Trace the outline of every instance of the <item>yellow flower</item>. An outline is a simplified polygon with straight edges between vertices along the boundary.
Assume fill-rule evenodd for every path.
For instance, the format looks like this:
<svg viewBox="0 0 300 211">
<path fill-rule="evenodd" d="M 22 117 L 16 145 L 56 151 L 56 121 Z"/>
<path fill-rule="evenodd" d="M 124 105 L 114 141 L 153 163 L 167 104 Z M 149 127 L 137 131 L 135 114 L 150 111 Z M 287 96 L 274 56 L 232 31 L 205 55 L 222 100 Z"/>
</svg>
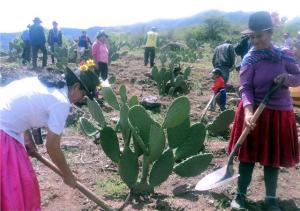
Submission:
<svg viewBox="0 0 300 211">
<path fill-rule="evenodd" d="M 90 59 L 86 61 L 87 66 L 90 67 L 95 66 L 95 64 L 93 60 L 91 59 Z"/>
<path fill-rule="evenodd" d="M 88 70 L 88 66 L 86 65 L 81 65 L 80 68 L 81 71 L 87 71 Z"/>
</svg>

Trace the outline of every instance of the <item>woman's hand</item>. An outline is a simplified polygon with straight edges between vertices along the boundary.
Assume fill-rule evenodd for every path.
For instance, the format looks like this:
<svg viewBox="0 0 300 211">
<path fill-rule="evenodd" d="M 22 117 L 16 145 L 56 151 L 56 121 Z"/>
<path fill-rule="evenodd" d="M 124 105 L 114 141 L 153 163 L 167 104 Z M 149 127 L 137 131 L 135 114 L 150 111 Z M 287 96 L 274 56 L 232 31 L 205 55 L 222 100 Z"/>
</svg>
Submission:
<svg viewBox="0 0 300 211">
<path fill-rule="evenodd" d="M 24 137 L 25 147 L 27 151 L 27 152 L 31 157 L 35 157 L 34 156 L 37 151 L 36 145 L 35 145 L 33 140 L 32 137 L 32 136 L 29 130 L 27 130 L 26 132 L 25 130 Z"/>
<path fill-rule="evenodd" d="M 288 87 L 288 81 L 289 75 L 286 73 L 282 73 L 275 77 L 274 82 L 278 84 L 281 83 L 285 86 Z"/>
<path fill-rule="evenodd" d="M 254 116 L 253 111 L 253 106 L 251 105 L 249 105 L 244 108 L 245 109 L 245 113 L 244 122 L 246 126 L 246 127 L 250 127 L 251 131 L 252 130 L 255 128 L 256 124 L 252 122 L 253 116 Z"/>
</svg>

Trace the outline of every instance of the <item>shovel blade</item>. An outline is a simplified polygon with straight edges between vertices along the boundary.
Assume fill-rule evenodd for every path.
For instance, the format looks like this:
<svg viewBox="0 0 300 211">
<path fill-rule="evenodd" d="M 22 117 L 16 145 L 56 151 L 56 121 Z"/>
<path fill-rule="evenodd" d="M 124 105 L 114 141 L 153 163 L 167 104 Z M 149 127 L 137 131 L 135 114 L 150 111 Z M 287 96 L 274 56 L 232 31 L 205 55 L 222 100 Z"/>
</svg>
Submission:
<svg viewBox="0 0 300 211">
<path fill-rule="evenodd" d="M 223 167 L 209 174 L 200 180 L 197 184 L 195 188 L 196 190 L 200 191 L 204 191 L 219 187 L 233 180 L 239 176 L 238 174 L 236 175 L 233 174 L 233 170 L 229 170 L 231 169 L 226 166 Z"/>
</svg>

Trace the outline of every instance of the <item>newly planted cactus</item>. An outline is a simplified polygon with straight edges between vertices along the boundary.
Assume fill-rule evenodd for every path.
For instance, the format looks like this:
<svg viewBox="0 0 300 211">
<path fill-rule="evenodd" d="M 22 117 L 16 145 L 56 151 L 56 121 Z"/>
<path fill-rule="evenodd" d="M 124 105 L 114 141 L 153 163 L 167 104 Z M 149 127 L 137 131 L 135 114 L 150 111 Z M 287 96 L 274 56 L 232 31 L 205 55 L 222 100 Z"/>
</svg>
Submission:
<svg viewBox="0 0 300 211">
<path fill-rule="evenodd" d="M 197 175 L 206 169 L 210 163 L 212 154 L 203 154 L 206 129 L 203 124 L 199 123 L 191 125 L 189 116 L 190 114 L 190 104 L 188 98 L 184 97 L 179 97 L 173 101 L 168 110 L 162 124 L 156 122 L 144 108 L 136 103 L 136 98 L 131 98 L 128 103 L 125 86 L 121 86 L 120 91 L 120 101 L 116 96 L 112 89 L 102 90 L 105 94 L 104 98 L 112 107 L 119 111 L 120 117 L 118 124 L 123 138 L 123 144 L 117 133 L 112 127 L 108 127 L 99 104 L 90 101 L 88 107 L 94 120 L 95 124 L 84 118 L 79 119 L 81 126 L 88 136 L 93 136 L 100 133 L 100 144 L 104 152 L 113 162 L 117 164 L 120 176 L 126 185 L 130 188 L 133 193 L 140 194 L 150 193 L 154 191 L 154 187 L 159 185 L 166 180 L 172 172 L 185 177 Z M 120 150 L 120 145 L 124 145 L 124 151 Z M 142 162 L 138 162 L 139 158 Z M 95 113 L 100 112 L 100 114 Z"/>
<path fill-rule="evenodd" d="M 188 85 L 187 81 L 191 71 L 191 70 L 188 66 L 182 73 L 181 71 L 181 67 L 179 66 L 172 65 L 172 67 L 164 67 L 164 66 L 159 70 L 155 65 L 152 69 L 152 73 L 151 71 L 152 78 L 156 83 L 158 87 L 160 95 L 164 95 L 168 94 L 173 96 L 179 94 L 186 93 L 188 90 Z"/>
</svg>

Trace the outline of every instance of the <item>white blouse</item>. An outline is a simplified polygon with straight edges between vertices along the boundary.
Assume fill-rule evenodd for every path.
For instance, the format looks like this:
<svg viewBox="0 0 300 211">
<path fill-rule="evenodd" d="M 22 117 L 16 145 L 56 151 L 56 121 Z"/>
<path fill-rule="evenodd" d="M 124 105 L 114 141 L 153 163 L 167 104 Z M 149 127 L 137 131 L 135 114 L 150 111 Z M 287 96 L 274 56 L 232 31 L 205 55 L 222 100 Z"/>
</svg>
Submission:
<svg viewBox="0 0 300 211">
<path fill-rule="evenodd" d="M 58 135 L 62 133 L 65 126 L 65 123 L 68 116 L 71 105 L 68 98 L 68 91 L 67 86 L 61 89 L 53 88 L 49 88 L 42 84 L 37 77 L 30 77 L 14 81 L 0 89 L 0 129 L 16 139 L 22 144 L 24 145 L 24 141 L 23 134 L 26 130 L 37 127 L 46 127 L 54 133 Z"/>
</svg>

